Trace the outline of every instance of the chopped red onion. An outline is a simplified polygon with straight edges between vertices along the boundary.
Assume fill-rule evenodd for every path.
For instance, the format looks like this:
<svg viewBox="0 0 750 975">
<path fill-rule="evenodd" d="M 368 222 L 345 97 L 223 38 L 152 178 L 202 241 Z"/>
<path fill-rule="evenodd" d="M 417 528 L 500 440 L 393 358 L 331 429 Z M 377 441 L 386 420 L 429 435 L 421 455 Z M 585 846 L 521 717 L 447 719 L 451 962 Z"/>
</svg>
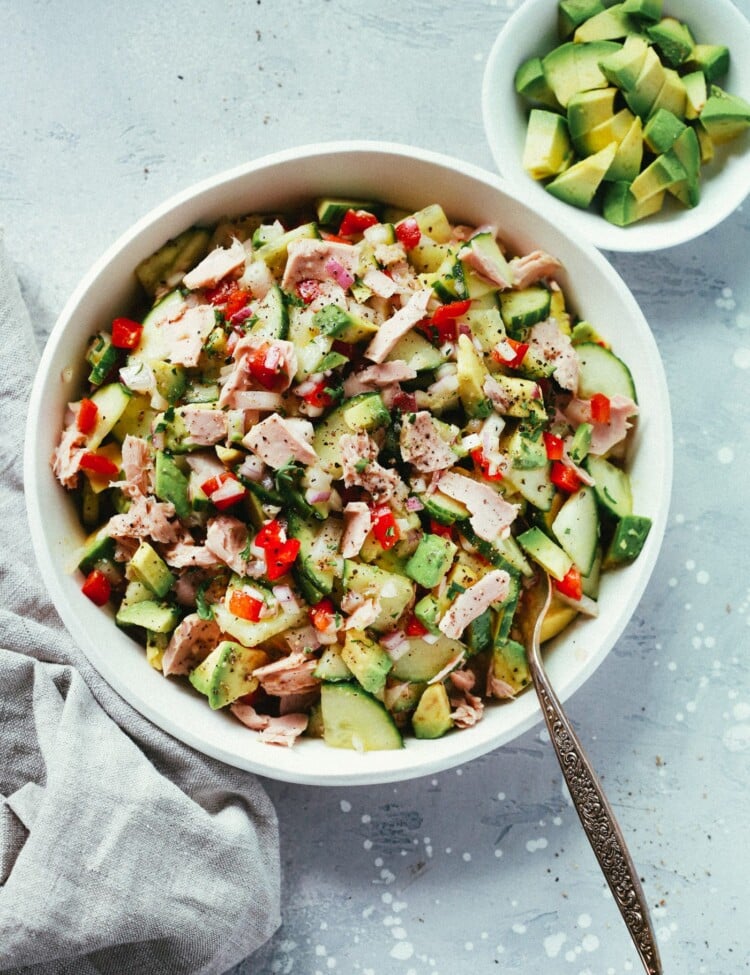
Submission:
<svg viewBox="0 0 750 975">
<path fill-rule="evenodd" d="M 348 289 L 354 282 L 354 278 L 351 274 L 339 261 L 334 258 L 330 258 L 324 265 L 326 271 L 337 283 L 344 290 Z"/>
</svg>

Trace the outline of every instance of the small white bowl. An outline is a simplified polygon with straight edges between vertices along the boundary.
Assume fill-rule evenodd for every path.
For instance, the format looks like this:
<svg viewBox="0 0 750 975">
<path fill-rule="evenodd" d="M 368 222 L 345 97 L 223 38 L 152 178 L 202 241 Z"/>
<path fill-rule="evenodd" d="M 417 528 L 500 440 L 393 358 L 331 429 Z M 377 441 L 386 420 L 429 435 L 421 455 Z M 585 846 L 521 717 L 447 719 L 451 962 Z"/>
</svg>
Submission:
<svg viewBox="0 0 750 975">
<path fill-rule="evenodd" d="M 596 246 L 609 251 L 634 252 L 663 249 L 691 240 L 720 223 L 740 205 L 750 191 L 750 137 L 748 133 L 717 150 L 714 160 L 701 169 L 701 200 L 696 207 L 688 210 L 670 201 L 663 211 L 627 227 L 616 227 L 594 212 L 585 211 L 556 199 L 523 169 L 522 158 L 529 109 L 513 87 L 516 69 L 529 57 L 542 56 L 560 43 L 557 31 L 558 0 L 525 0 L 501 30 L 491 50 L 483 77 L 482 108 L 485 131 L 493 157 L 501 174 L 529 197 L 533 205 L 573 235 L 582 234 Z M 687 23 L 698 43 L 724 43 L 730 49 L 730 72 L 721 84 L 726 90 L 750 100 L 750 24 L 729 0 L 665 0 L 664 11 Z"/>
<path fill-rule="evenodd" d="M 522 201 L 494 175 L 460 161 L 413 148 L 381 143 L 334 143 L 288 150 L 221 174 L 175 196 L 137 222 L 91 268 L 67 302 L 45 348 L 31 394 L 24 466 L 27 504 L 33 542 L 42 577 L 65 624 L 95 668 L 125 700 L 160 727 L 195 748 L 228 763 L 276 779 L 321 785 L 347 785 L 391 781 L 425 775 L 469 760 L 511 740 L 541 720 L 533 690 L 509 704 L 491 705 L 477 726 L 433 741 L 410 740 L 403 750 L 362 754 L 329 748 L 318 740 L 302 740 L 291 749 L 265 745 L 228 713 L 213 712 L 185 681 L 164 678 L 147 664 L 143 648 L 114 626 L 112 611 L 95 607 L 80 591 L 80 575 L 69 570 L 84 536 L 72 503 L 51 473 L 50 458 L 61 431 L 66 403 L 79 397 L 84 350 L 89 336 L 127 308 L 136 288 L 132 269 L 161 244 L 197 221 L 216 221 L 225 215 L 292 209 L 320 195 L 344 194 L 358 198 L 375 198 L 413 209 L 438 201 L 455 221 L 497 224 L 508 242 L 523 252 L 538 246 L 557 256 L 564 264 L 563 286 L 578 314 L 593 322 L 633 369 L 641 409 L 631 470 L 636 510 L 654 520 L 645 548 L 638 560 L 603 579 L 599 617 L 573 626 L 548 649 L 547 658 L 551 677 L 563 701 L 591 675 L 623 632 L 649 580 L 663 537 L 671 488 L 672 436 L 667 385 L 657 346 L 638 305 L 611 265 L 592 246 L 568 236 Z"/>
</svg>

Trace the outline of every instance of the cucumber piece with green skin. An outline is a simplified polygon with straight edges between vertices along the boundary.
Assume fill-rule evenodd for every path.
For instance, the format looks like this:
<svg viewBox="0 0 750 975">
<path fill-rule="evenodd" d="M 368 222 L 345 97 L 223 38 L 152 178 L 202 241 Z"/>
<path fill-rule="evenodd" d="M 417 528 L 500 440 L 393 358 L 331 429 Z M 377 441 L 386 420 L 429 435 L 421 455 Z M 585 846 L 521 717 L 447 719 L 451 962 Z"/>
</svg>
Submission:
<svg viewBox="0 0 750 975">
<path fill-rule="evenodd" d="M 158 250 L 138 264 L 135 271 L 136 276 L 147 294 L 153 298 L 158 292 L 166 287 L 174 287 L 188 271 L 201 261 L 208 253 L 211 241 L 211 233 L 208 229 L 200 227 L 191 227 L 168 241 Z"/>
<path fill-rule="evenodd" d="M 505 474 L 505 480 L 517 490 L 519 494 L 540 511 L 550 511 L 556 490 L 551 478 L 551 465 L 548 460 L 544 465 L 530 469 L 512 467 Z"/>
<path fill-rule="evenodd" d="M 269 341 L 276 339 L 284 340 L 288 338 L 289 330 L 289 317 L 284 292 L 275 284 L 267 293 L 254 307 L 256 319 L 250 329 L 250 334 L 259 339 L 265 339 Z"/>
<path fill-rule="evenodd" d="M 344 198 L 327 197 L 316 200 L 316 213 L 318 223 L 324 226 L 339 228 L 342 220 L 348 210 L 363 210 L 374 215 L 380 220 L 383 210 L 383 204 L 374 201 Z"/>
<path fill-rule="evenodd" d="M 445 363 L 446 357 L 442 352 L 418 332 L 412 329 L 401 338 L 386 358 L 386 361 L 402 360 L 417 373 L 424 372 L 432 372 Z"/>
<path fill-rule="evenodd" d="M 352 434 L 351 429 L 346 421 L 345 411 L 351 404 L 351 400 L 347 400 L 334 409 L 321 421 L 316 425 L 312 445 L 319 459 L 320 466 L 335 479 L 340 479 L 343 475 L 343 462 L 340 441 L 342 436 Z"/>
<path fill-rule="evenodd" d="M 632 514 L 633 508 L 632 492 L 630 478 L 627 472 L 601 457 L 590 455 L 585 459 L 585 467 L 595 482 L 593 488 L 598 502 L 605 511 L 620 519 Z"/>
<path fill-rule="evenodd" d="M 430 643 L 418 637 L 408 637 L 408 649 L 399 655 L 394 662 L 391 673 L 394 678 L 411 682 L 426 682 L 431 680 L 455 659 L 457 667 L 460 655 L 466 652 L 466 647 L 462 642 L 446 637 L 441 633 L 436 642 Z"/>
<path fill-rule="evenodd" d="M 93 430 L 86 435 L 85 444 L 87 450 L 93 450 L 98 447 L 111 431 L 123 415 L 128 407 L 132 395 L 128 389 L 118 382 L 103 385 L 90 396 L 97 408 L 96 421 Z"/>
<path fill-rule="evenodd" d="M 99 332 L 90 340 L 85 357 L 91 368 L 88 379 L 91 384 L 99 386 L 103 383 L 115 367 L 119 357 L 119 352 L 112 342 L 111 336 L 104 332 Z"/>
<path fill-rule="evenodd" d="M 342 656 L 341 649 L 337 644 L 325 647 L 318 661 L 316 668 L 313 672 L 313 676 L 322 681 L 330 682 L 353 681 L 353 675 Z"/>
<path fill-rule="evenodd" d="M 162 324 L 172 316 L 178 314 L 183 307 L 185 299 L 182 291 L 178 287 L 160 298 L 142 320 L 143 329 L 141 335 L 140 341 L 136 349 L 129 353 L 127 361 L 129 366 L 142 362 L 164 361 L 169 357 L 170 351 L 167 333 L 169 331 L 162 328 Z"/>
<path fill-rule="evenodd" d="M 582 575 L 587 576 L 591 570 L 597 550 L 600 530 L 597 504 L 595 492 L 591 487 L 583 486 L 566 499 L 552 523 L 552 531 L 562 549 L 572 560 Z"/>
<path fill-rule="evenodd" d="M 300 545 L 296 566 L 322 596 L 328 595 L 332 592 L 335 580 L 341 573 L 341 558 L 338 552 L 343 529 L 343 525 L 340 519 L 329 518 L 321 523 L 302 518 L 296 512 L 290 512 L 287 519 L 287 531 L 289 536 L 298 540 Z"/>
<path fill-rule="evenodd" d="M 459 522 L 458 530 L 475 549 L 495 567 L 507 570 L 512 577 L 518 573 L 528 577 L 533 576 L 533 570 L 518 544 L 514 536 L 510 535 L 506 538 L 498 538 L 491 542 L 478 536 L 468 520 Z"/>
<path fill-rule="evenodd" d="M 384 632 L 393 628 L 408 606 L 413 601 L 415 589 L 414 584 L 408 577 L 383 570 L 376 566 L 344 559 L 343 586 L 345 590 L 359 593 L 365 598 L 378 598 L 380 608 L 378 615 L 370 624 L 370 629 L 376 632 Z"/>
<path fill-rule="evenodd" d="M 627 365 L 609 349 L 595 343 L 584 342 L 575 347 L 579 362 L 578 396 L 583 399 L 590 399 L 595 393 L 600 393 L 611 399 L 618 395 L 628 398 L 637 404 L 636 390 L 632 375 Z"/>
<path fill-rule="evenodd" d="M 550 291 L 542 285 L 534 285 L 523 289 L 500 292 L 500 314 L 509 335 L 517 340 L 523 338 L 528 328 L 546 319 L 550 314 L 551 296 Z"/>
<path fill-rule="evenodd" d="M 464 504 L 437 490 L 432 493 L 418 495 L 428 516 L 440 524 L 449 526 L 458 521 L 463 521 L 469 517 L 469 512 Z"/>
<path fill-rule="evenodd" d="M 319 228 L 316 223 L 310 222 L 296 227 L 262 244 L 253 252 L 253 260 L 260 260 L 266 263 L 273 273 L 280 273 L 286 261 L 289 243 L 302 239 L 320 239 Z"/>
<path fill-rule="evenodd" d="M 86 575 L 100 563 L 113 561 L 115 549 L 115 540 L 106 533 L 106 525 L 87 539 L 80 557 L 77 568 Z"/>
<path fill-rule="evenodd" d="M 391 715 L 379 701 L 357 684 L 346 682 L 322 683 L 321 692 L 321 705 L 324 741 L 330 747 L 366 751 L 389 750 L 403 748 L 403 739 Z"/>
</svg>

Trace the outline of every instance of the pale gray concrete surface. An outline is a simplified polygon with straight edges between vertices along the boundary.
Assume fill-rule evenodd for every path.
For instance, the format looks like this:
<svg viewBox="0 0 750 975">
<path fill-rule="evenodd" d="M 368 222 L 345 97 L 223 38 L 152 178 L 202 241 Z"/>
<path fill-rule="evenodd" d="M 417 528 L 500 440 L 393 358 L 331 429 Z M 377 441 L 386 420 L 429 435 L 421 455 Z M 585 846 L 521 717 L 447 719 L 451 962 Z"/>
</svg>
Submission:
<svg viewBox="0 0 750 975">
<path fill-rule="evenodd" d="M 192 0 L 106 4 L 88 0 L 0 0 L 0 222 L 41 342 L 76 282 L 105 247 L 159 200 L 207 176 L 273 150 L 307 142 L 351 137 L 409 142 L 494 168 L 481 126 L 480 89 L 483 69 L 495 35 L 517 4 L 516 0 L 376 0 Z M 733 975 L 750 970 L 750 931 L 747 921 L 750 722 L 748 527 L 750 428 L 750 203 L 698 241 L 650 256 L 609 256 L 637 298 L 657 338 L 669 380 L 675 428 L 675 485 L 665 544 L 648 590 L 615 650 L 567 706 L 613 803 L 638 864 L 652 909 L 666 971 L 674 975 Z M 267 782 L 281 819 L 285 922 L 272 941 L 232 973 L 358 973 L 362 975 L 459 975 L 470 972 L 626 975 L 641 969 L 567 797 L 550 745 L 538 728 L 495 752 L 454 771 L 399 785 L 327 790 Z M 749 17 L 750 0 L 736 4 Z"/>
</svg>

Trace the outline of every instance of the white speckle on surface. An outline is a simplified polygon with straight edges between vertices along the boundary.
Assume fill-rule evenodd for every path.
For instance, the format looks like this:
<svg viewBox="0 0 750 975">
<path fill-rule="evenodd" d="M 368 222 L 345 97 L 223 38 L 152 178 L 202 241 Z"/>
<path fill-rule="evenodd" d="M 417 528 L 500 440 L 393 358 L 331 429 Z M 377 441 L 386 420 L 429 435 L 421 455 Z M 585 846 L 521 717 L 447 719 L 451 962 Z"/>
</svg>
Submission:
<svg viewBox="0 0 750 975">
<path fill-rule="evenodd" d="M 361 817 L 361 822 L 364 824 L 368 824 L 371 822 L 371 818 L 370 814 L 363 814 Z"/>
<path fill-rule="evenodd" d="M 340 801 L 340 808 L 342 812 L 347 813 L 351 811 L 352 807 L 351 803 L 347 800 L 344 799 Z"/>
<path fill-rule="evenodd" d="M 670 661 L 667 666 L 668 670 L 672 672 L 676 671 L 678 667 L 677 663 L 673 661 Z"/>
<path fill-rule="evenodd" d="M 526 844 L 526 850 L 531 853 L 544 849 L 548 846 L 548 842 L 546 838 L 542 837 L 536 840 L 529 840 Z"/>
<path fill-rule="evenodd" d="M 750 745 L 750 725 L 746 724 L 739 724 L 732 728 L 727 730 L 723 737 L 723 743 L 727 750 L 734 753 L 746 750 Z"/>
<path fill-rule="evenodd" d="M 525 934 L 527 929 L 525 924 L 519 923 L 515 923 L 512 927 L 512 931 L 517 934 Z"/>
<path fill-rule="evenodd" d="M 739 721 L 747 720 L 750 716 L 750 704 L 744 702 L 740 702 L 733 707 L 732 714 L 735 719 Z"/>
<path fill-rule="evenodd" d="M 689 571 L 693 571 L 695 568 L 696 564 L 694 560 L 692 559 L 688 559 L 685 563 L 685 568 Z"/>
<path fill-rule="evenodd" d="M 543 944 L 547 957 L 552 958 L 557 957 L 563 945 L 567 939 L 565 934 L 562 931 L 544 938 Z"/>
<path fill-rule="evenodd" d="M 467 862 L 471 861 L 472 857 L 471 858 L 471 853 L 467 852 L 462 853 L 462 859 L 466 862 Z"/>
<path fill-rule="evenodd" d="M 710 577 L 709 573 L 705 570 L 699 570 L 696 574 L 696 582 L 702 585 L 706 584 L 710 581 Z"/>
<path fill-rule="evenodd" d="M 582 940 L 582 944 L 583 950 L 590 953 L 598 949 L 600 943 L 598 937 L 592 934 L 586 934 Z"/>
<path fill-rule="evenodd" d="M 717 452 L 717 459 L 722 464 L 731 464 L 734 460 L 734 450 L 729 446 L 721 446 Z"/>
<path fill-rule="evenodd" d="M 733 364 L 738 368 L 743 369 L 750 369 L 750 348 L 746 347 L 741 347 L 736 349 L 733 355 L 732 360 Z"/>
<path fill-rule="evenodd" d="M 391 932 L 393 937 L 398 940 L 404 940 L 407 938 L 407 934 L 404 928 L 400 927 L 394 927 Z"/>
<path fill-rule="evenodd" d="M 393 959 L 404 961 L 412 957 L 414 953 L 414 947 L 407 941 L 399 941 L 391 948 L 390 955 Z"/>
<path fill-rule="evenodd" d="M 494 852 L 495 858 L 499 858 L 503 856 L 503 852 L 501 848 L 496 848 Z"/>
<path fill-rule="evenodd" d="M 464 946 L 465 950 L 467 951 L 471 951 L 475 948 L 472 942 L 466 942 Z"/>
<path fill-rule="evenodd" d="M 577 922 L 578 926 L 585 929 L 590 927 L 592 923 L 592 917 L 588 914 L 584 913 L 579 916 Z"/>
</svg>

